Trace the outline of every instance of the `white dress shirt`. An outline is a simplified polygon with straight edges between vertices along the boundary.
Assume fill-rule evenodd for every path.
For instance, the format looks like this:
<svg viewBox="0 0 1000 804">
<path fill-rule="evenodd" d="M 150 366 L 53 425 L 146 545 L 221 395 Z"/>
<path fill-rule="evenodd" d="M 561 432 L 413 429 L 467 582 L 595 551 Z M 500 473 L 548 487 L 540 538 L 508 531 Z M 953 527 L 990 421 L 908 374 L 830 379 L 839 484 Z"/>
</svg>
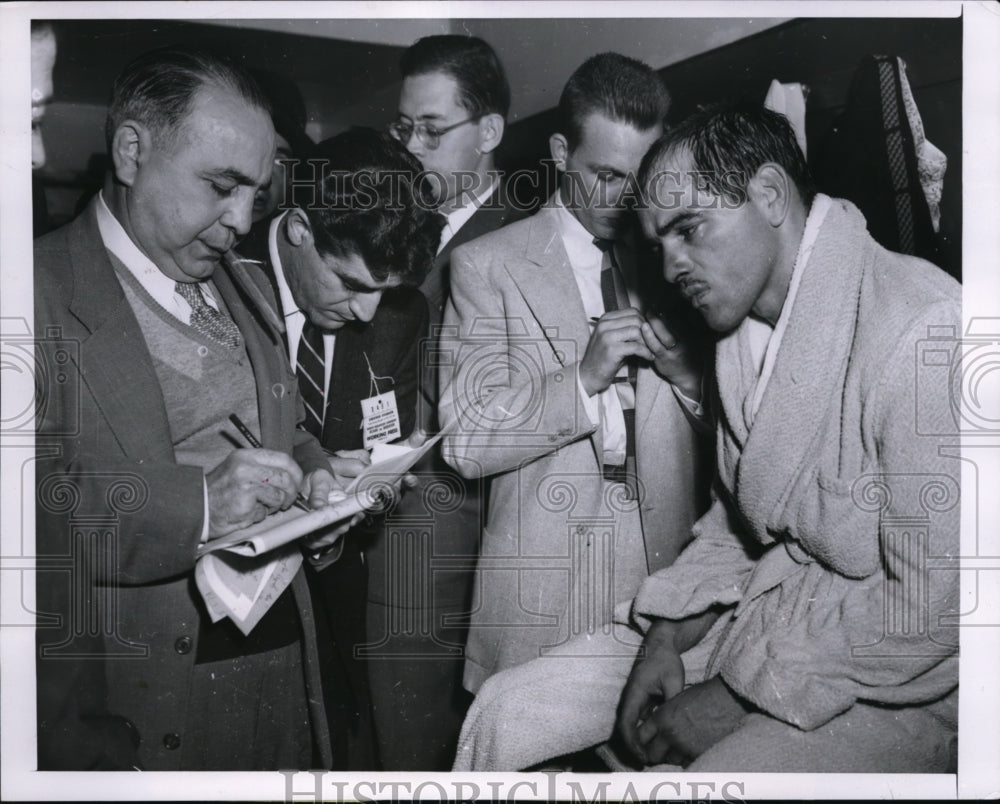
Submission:
<svg viewBox="0 0 1000 804">
<path fill-rule="evenodd" d="M 188 302 L 176 292 L 176 282 L 161 271 L 136 245 L 107 206 L 102 191 L 98 194 L 97 223 L 101 237 L 106 249 L 110 252 L 125 266 L 141 285 L 164 310 L 186 325 L 190 325 L 191 308 Z M 207 282 L 198 282 L 203 297 L 207 304 L 215 310 L 220 309 Z"/>
<path fill-rule="evenodd" d="M 593 243 L 594 237 L 565 206 L 558 191 L 554 196 L 557 224 L 581 298 L 587 319 L 601 317 L 606 313 L 601 288 L 601 273 L 604 253 Z M 602 429 L 605 464 L 619 466 L 625 463 L 626 451 L 626 433 L 624 417 L 618 392 L 614 383 L 603 391 L 589 398 L 580 381 L 578 368 L 577 373 L 577 384 L 585 407 L 592 423 L 599 423 Z M 637 306 L 637 300 L 630 295 L 630 305 Z"/>
<path fill-rule="evenodd" d="M 305 323 L 306 317 L 295 301 L 291 290 L 284 275 L 277 246 L 277 237 L 278 229 L 288 212 L 286 212 L 272 221 L 269 231 L 268 244 L 269 254 L 274 272 L 285 323 L 290 365 L 295 369 L 298 346 Z M 336 337 L 333 332 L 324 331 L 323 337 L 324 345 L 324 411 L 328 395 Z"/>
<path fill-rule="evenodd" d="M 98 196 L 96 213 L 99 232 L 105 248 L 116 257 L 163 309 L 186 325 L 190 325 L 191 308 L 187 301 L 176 293 L 176 281 L 166 276 L 155 265 L 136 245 L 107 206 L 101 190 Z M 200 542 L 207 541 L 209 533 L 209 501 L 206 479 L 203 483 L 203 524 Z M 199 282 L 202 295 L 207 304 L 218 311 L 218 305 L 207 283 Z"/>
<path fill-rule="evenodd" d="M 439 255 L 446 245 L 482 205 L 490 198 L 497 184 L 496 178 L 491 176 L 491 180 L 484 191 L 475 196 L 472 202 L 446 213 L 442 213 L 446 219 L 446 223 L 442 230 L 437 252 Z"/>
</svg>

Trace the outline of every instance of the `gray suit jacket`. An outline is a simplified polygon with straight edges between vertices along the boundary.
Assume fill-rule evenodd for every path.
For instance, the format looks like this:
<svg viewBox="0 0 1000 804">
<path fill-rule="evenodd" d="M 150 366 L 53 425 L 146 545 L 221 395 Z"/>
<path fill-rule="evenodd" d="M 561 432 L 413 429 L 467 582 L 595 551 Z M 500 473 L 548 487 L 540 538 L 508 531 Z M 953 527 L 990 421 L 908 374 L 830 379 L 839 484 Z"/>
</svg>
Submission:
<svg viewBox="0 0 1000 804">
<path fill-rule="evenodd" d="M 581 298 L 550 206 L 532 216 L 454 251 L 451 296 L 445 316 L 446 337 L 442 342 L 442 393 L 439 411 L 443 427 L 453 427 L 443 446 L 444 458 L 467 477 L 493 476 L 467 655 L 465 685 L 474 690 L 492 673 L 537 657 L 541 648 L 566 641 L 570 599 L 591 553 L 601 548 L 591 534 L 605 525 L 602 430 L 591 423 L 578 391 L 575 372 L 591 335 Z M 616 549 L 643 550 L 649 572 L 671 564 L 690 537 L 690 527 L 700 512 L 702 493 L 698 480 L 704 448 L 692 422 L 669 384 L 645 366 L 638 371 L 636 402 L 637 464 L 644 545 L 616 545 Z M 635 290 L 639 279 L 632 254 L 616 251 L 627 284 Z"/>
<path fill-rule="evenodd" d="M 203 521 L 203 473 L 201 468 L 176 464 L 163 395 L 145 340 L 101 240 L 95 213 L 94 201 L 74 222 L 35 242 L 35 322 L 37 331 L 70 345 L 61 380 L 45 388 L 37 440 L 51 460 L 39 464 L 39 553 L 60 554 L 74 521 L 102 516 L 115 535 L 107 551 L 96 557 L 87 579 L 112 588 L 115 608 L 106 614 L 104 646 L 106 674 L 115 673 L 107 691 L 110 710 L 134 723 L 142 739 L 139 758 L 146 770 L 178 770 L 181 751 L 165 749 L 164 734 L 183 734 L 199 619 L 192 574 Z M 214 281 L 243 336 L 256 381 L 263 447 L 293 453 L 306 472 L 326 464 L 316 439 L 294 428 L 302 412 L 295 379 L 283 355 L 277 321 L 249 305 L 267 298 L 271 290 L 228 262 L 215 272 Z M 292 585 L 306 637 L 303 647 L 314 735 L 323 768 L 330 765 L 329 735 L 320 691 L 312 610 L 301 570 Z M 99 675 L 90 674 L 78 689 L 66 690 L 66 696 L 90 700 L 101 695 Z M 39 675 L 60 673 L 58 660 L 40 661 Z"/>
</svg>

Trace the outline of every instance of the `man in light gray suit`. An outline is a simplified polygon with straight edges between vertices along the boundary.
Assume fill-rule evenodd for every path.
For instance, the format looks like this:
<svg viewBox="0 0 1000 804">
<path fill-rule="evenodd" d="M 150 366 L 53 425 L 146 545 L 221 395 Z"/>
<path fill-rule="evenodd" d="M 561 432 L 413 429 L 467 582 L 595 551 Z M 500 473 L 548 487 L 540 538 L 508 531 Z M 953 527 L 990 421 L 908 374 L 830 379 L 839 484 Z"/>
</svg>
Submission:
<svg viewBox="0 0 1000 804">
<path fill-rule="evenodd" d="M 690 527 L 700 511 L 699 463 L 700 375 L 692 351 L 676 339 L 658 314 L 664 298 L 655 271 L 643 272 L 625 234 L 630 181 L 646 150 L 660 136 L 669 98 L 658 76 L 645 64 L 611 52 L 590 58 L 573 74 L 560 97 L 560 131 L 550 138 L 551 155 L 560 173 L 560 188 L 536 215 L 458 248 L 453 255 L 452 291 L 444 322 L 452 337 L 443 341 L 440 419 L 449 432 L 442 452 L 465 477 L 493 477 L 489 514 L 482 545 L 463 683 L 473 692 L 493 673 L 541 656 L 576 633 L 608 629 L 614 605 L 630 599 L 646 575 L 671 563 L 689 538 Z"/>
</svg>

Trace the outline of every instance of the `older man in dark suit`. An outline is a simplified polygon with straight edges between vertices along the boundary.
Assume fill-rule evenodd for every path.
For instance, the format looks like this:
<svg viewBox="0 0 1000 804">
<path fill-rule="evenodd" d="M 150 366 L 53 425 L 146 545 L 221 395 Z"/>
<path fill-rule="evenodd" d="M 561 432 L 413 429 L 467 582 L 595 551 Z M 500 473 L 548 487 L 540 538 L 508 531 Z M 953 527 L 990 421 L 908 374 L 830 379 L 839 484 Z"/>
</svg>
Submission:
<svg viewBox="0 0 1000 804">
<path fill-rule="evenodd" d="M 298 551 L 284 557 L 291 583 L 247 637 L 226 619 L 214 623 L 192 582 L 198 546 L 290 506 L 300 492 L 317 508 L 338 485 L 315 437 L 295 427 L 303 412 L 294 377 L 281 349 L 281 322 L 270 314 L 270 288 L 229 259 L 229 250 L 249 230 L 254 193 L 270 178 L 275 140 L 265 101 L 251 78 L 225 60 L 192 49 L 168 48 L 138 57 L 116 80 L 106 128 L 113 174 L 79 219 L 35 243 L 36 330 L 69 345 L 57 381 L 45 389 L 39 432 L 38 551 L 41 563 L 75 555 L 68 596 L 53 575 L 40 577 L 40 599 L 64 617 L 61 628 L 39 628 L 39 758 L 41 767 L 221 770 L 330 767 L 330 745 L 318 673 L 312 609 Z M 234 449 L 233 412 L 239 416 L 263 447 Z M 310 542 L 308 551 L 323 550 L 337 533 Z"/>
</svg>

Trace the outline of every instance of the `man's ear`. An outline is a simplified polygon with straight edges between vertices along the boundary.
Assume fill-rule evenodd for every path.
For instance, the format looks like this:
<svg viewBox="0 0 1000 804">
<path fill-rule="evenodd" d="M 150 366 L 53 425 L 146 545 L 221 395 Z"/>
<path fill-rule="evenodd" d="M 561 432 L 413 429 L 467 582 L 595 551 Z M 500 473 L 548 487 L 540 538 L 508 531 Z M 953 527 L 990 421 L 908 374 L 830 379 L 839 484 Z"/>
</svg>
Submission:
<svg viewBox="0 0 1000 804">
<path fill-rule="evenodd" d="M 291 209 L 287 214 L 285 220 L 285 232 L 286 238 L 292 246 L 298 248 L 304 245 L 310 244 L 313 240 L 313 236 L 309 222 L 305 214 L 300 209 Z"/>
<path fill-rule="evenodd" d="M 125 120 L 118 127 L 113 136 L 111 146 L 111 156 L 114 167 L 115 178 L 124 185 L 130 186 L 134 183 L 138 170 L 148 159 L 153 147 L 152 134 L 147 126 L 134 120 Z"/>
<path fill-rule="evenodd" d="M 488 154 L 495 150 L 499 145 L 502 140 L 505 128 L 505 122 L 502 116 L 498 114 L 492 113 L 483 116 L 479 122 L 479 149 L 481 153 Z"/>
<path fill-rule="evenodd" d="M 774 163 L 764 163 L 757 170 L 750 182 L 751 198 L 758 206 L 767 221 L 775 228 L 779 227 L 786 219 L 790 210 L 792 191 L 792 183 L 786 171 L 780 166 Z"/>
<path fill-rule="evenodd" d="M 569 153 L 568 143 L 564 135 L 555 132 L 549 139 L 550 152 L 553 162 L 559 171 L 565 172 L 566 168 L 566 163 Z"/>
</svg>

